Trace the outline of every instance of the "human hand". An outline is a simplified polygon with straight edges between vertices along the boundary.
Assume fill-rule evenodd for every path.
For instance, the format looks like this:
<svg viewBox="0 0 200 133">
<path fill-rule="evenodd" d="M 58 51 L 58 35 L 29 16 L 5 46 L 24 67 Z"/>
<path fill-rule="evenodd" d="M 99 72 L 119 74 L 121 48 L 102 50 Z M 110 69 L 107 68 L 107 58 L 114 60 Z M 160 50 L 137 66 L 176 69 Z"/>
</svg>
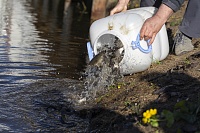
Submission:
<svg viewBox="0 0 200 133">
<path fill-rule="evenodd" d="M 126 11 L 127 9 L 127 5 L 128 7 L 129 0 L 119 0 L 116 6 L 110 11 L 110 15 L 112 15 L 119 12 Z"/>
<path fill-rule="evenodd" d="M 154 41 L 157 34 L 168 19 L 173 13 L 173 10 L 171 8 L 164 4 L 161 4 L 161 5 L 155 15 L 150 18 L 147 19 L 144 23 L 140 31 L 140 39 L 148 40 L 150 39 L 149 45 L 150 43 L 151 45 Z"/>
<path fill-rule="evenodd" d="M 163 25 L 163 23 L 157 15 L 155 15 L 152 17 L 147 19 L 144 23 L 140 31 L 140 39 L 148 40 L 150 39 L 149 45 L 150 44 L 152 44 L 153 43 L 158 32 L 159 32 Z"/>
</svg>

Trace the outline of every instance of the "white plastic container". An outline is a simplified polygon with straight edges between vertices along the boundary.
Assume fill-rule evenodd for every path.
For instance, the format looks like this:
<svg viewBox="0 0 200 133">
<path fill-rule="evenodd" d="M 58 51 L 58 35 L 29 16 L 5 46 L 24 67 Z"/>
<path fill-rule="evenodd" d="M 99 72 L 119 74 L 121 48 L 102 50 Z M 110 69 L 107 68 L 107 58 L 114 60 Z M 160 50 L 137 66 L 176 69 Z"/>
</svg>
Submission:
<svg viewBox="0 0 200 133">
<path fill-rule="evenodd" d="M 148 45 L 148 42 L 144 41 L 145 40 L 140 40 L 139 35 L 140 30 L 145 20 L 153 15 L 157 10 L 156 8 L 152 7 L 144 7 L 140 8 L 133 9 L 100 19 L 92 23 L 90 30 L 90 43 L 88 43 L 88 52 L 90 60 L 101 51 L 96 50 L 107 45 L 113 45 L 116 38 L 120 39 L 123 45 L 124 54 L 123 58 L 119 64 L 120 69 L 120 73 L 124 75 L 130 74 L 143 71 L 149 68 L 153 61 L 160 61 L 166 58 L 169 52 L 169 45 L 167 33 L 165 24 L 161 29 L 157 35 L 152 45 Z"/>
</svg>

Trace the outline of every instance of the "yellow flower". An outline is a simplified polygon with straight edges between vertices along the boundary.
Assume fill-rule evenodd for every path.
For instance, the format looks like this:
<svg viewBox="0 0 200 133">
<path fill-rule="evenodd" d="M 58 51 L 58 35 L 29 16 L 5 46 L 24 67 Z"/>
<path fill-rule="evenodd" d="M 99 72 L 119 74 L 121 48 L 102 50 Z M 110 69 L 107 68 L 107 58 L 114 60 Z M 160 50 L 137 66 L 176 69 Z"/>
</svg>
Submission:
<svg viewBox="0 0 200 133">
<path fill-rule="evenodd" d="M 146 118 L 150 118 L 151 116 L 150 112 L 149 114 L 148 112 L 146 115 Z"/>
<path fill-rule="evenodd" d="M 150 111 L 148 110 L 146 110 L 146 113 L 150 113 Z"/>
<path fill-rule="evenodd" d="M 149 120 L 145 117 L 143 118 L 142 119 L 142 120 L 145 125 L 148 121 Z"/>
<path fill-rule="evenodd" d="M 150 109 L 150 114 L 152 115 L 156 115 L 157 113 L 157 109 Z"/>
<path fill-rule="evenodd" d="M 119 90 L 121 87 L 121 85 L 116 86 L 118 87 Z"/>
<path fill-rule="evenodd" d="M 146 119 L 147 113 L 145 111 L 143 114 L 143 118 L 144 116 Z"/>
<path fill-rule="evenodd" d="M 150 111 L 148 109 L 147 111 L 143 113 L 143 117 L 148 119 L 149 118 L 151 117 Z"/>
<path fill-rule="evenodd" d="M 155 123 L 156 118 L 155 120 L 156 115 L 155 117 L 151 117 L 157 114 L 157 109 L 148 109 L 150 110 L 146 110 L 143 114 L 143 116 L 142 120 L 144 124 L 148 123 L 153 124 L 150 122 L 154 122 Z M 157 121 L 156 120 L 156 122 L 157 122 Z"/>
</svg>

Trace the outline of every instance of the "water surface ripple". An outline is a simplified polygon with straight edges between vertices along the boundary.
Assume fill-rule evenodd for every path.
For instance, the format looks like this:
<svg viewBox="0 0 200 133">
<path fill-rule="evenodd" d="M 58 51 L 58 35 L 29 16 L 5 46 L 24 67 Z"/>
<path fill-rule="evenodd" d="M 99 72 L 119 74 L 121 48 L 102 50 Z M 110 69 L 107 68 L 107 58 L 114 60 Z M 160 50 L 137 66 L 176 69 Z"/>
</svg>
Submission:
<svg viewBox="0 0 200 133">
<path fill-rule="evenodd" d="M 0 3 L 0 84 L 0 132 L 65 132 L 75 132 L 87 130 L 88 122 L 85 118 L 81 118 L 76 114 L 72 102 L 75 95 L 70 92 L 79 91 L 81 88 L 79 79 L 86 66 L 86 49 L 85 45 L 88 37 L 89 19 L 89 14 L 80 13 L 77 9 L 75 1 L 65 10 L 65 0 L 1 0 Z"/>
</svg>

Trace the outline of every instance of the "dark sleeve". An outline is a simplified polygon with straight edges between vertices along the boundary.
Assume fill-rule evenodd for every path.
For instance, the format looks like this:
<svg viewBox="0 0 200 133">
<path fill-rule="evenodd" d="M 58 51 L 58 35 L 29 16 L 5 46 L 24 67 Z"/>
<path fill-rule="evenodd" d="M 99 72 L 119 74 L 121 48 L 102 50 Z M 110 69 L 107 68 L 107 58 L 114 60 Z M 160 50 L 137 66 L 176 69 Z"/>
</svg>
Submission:
<svg viewBox="0 0 200 133">
<path fill-rule="evenodd" d="M 161 2 L 169 7 L 175 12 L 180 9 L 181 5 L 183 4 L 184 0 L 164 0 Z"/>
</svg>

